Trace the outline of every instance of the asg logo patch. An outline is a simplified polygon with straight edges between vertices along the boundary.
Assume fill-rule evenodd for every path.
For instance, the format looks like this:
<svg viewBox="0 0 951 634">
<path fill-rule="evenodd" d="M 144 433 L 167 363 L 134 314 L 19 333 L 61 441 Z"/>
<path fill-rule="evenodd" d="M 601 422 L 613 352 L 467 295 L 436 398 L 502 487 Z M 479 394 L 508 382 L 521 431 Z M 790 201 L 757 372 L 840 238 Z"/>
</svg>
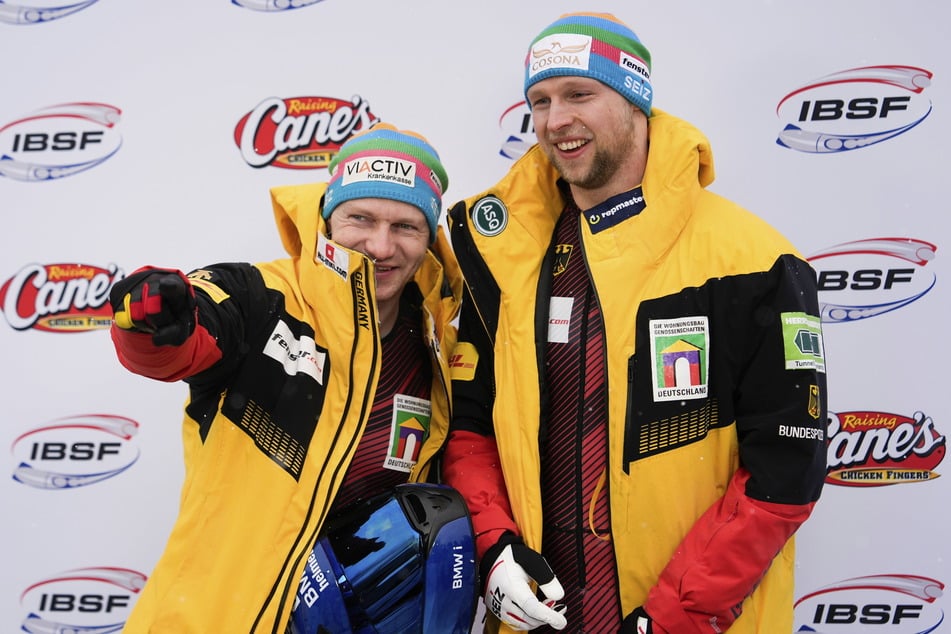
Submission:
<svg viewBox="0 0 951 634">
<path fill-rule="evenodd" d="M 920 95 L 931 84 L 932 72 L 912 66 L 885 65 L 849 69 L 828 75 L 794 90 L 781 99 L 777 107 L 777 116 L 787 124 L 777 137 L 777 145 L 806 153 L 838 153 L 870 146 L 893 138 L 906 132 L 923 121 L 932 111 L 932 103 Z"/>
<path fill-rule="evenodd" d="M 478 201 L 473 207 L 471 214 L 471 220 L 477 232 L 484 236 L 489 237 L 495 236 L 499 234 L 506 228 L 508 220 L 508 213 L 507 209 L 500 199 L 494 196 L 488 196 Z"/>
</svg>

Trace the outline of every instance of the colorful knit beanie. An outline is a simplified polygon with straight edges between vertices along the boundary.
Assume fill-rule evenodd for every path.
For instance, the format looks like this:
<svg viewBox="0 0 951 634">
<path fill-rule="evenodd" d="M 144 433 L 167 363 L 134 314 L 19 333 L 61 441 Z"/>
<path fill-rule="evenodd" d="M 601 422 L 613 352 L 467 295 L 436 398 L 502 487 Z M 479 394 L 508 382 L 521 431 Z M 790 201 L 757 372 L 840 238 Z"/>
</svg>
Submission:
<svg viewBox="0 0 951 634">
<path fill-rule="evenodd" d="M 367 130 L 357 134 L 344 143 L 328 167 L 331 177 L 325 194 L 322 215 L 327 220 L 338 205 L 349 200 L 364 198 L 384 198 L 411 204 L 420 209 L 427 221 L 430 231 L 430 243 L 435 240 L 437 224 L 440 216 L 442 196 L 448 186 L 448 178 L 437 153 L 424 137 L 412 131 L 399 130 L 387 123 L 378 123 Z"/>
<path fill-rule="evenodd" d="M 569 75 L 588 77 L 601 81 L 622 95 L 650 116 L 653 91 L 650 83 L 651 55 L 635 33 L 611 14 L 603 13 L 573 13 L 563 15 L 545 29 L 533 40 L 526 57 L 525 70 L 525 93 L 535 83 L 550 77 Z"/>
</svg>

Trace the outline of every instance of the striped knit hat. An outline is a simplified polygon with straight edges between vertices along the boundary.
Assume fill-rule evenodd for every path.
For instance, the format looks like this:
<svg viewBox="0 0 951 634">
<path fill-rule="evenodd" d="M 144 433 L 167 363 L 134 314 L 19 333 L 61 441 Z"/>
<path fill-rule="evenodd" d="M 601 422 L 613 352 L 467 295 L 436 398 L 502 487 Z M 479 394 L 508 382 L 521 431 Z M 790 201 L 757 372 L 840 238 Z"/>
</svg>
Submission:
<svg viewBox="0 0 951 634">
<path fill-rule="evenodd" d="M 427 221 L 430 231 L 430 243 L 435 240 L 437 224 L 440 216 L 442 196 L 448 186 L 448 178 L 437 153 L 424 137 L 412 131 L 400 130 L 387 123 L 378 123 L 367 130 L 355 135 L 343 144 L 328 166 L 331 177 L 325 194 L 322 215 L 327 220 L 338 205 L 349 200 L 364 198 L 384 198 L 411 204 L 420 209 Z"/>
<path fill-rule="evenodd" d="M 535 83 L 550 77 L 569 75 L 589 77 L 601 81 L 622 95 L 650 116 L 653 92 L 650 82 L 651 59 L 649 51 L 640 41 L 636 34 L 610 13 L 572 13 L 563 15 L 545 29 L 533 40 L 526 57 L 525 70 L 525 93 Z"/>
</svg>

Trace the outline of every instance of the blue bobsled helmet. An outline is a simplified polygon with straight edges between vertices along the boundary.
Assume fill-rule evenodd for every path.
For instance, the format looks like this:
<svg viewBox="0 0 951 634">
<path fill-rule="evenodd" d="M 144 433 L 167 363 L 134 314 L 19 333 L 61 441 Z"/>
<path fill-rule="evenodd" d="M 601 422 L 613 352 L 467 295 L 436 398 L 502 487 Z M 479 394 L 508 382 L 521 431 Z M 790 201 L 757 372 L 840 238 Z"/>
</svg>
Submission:
<svg viewBox="0 0 951 634">
<path fill-rule="evenodd" d="M 470 632 L 475 611 L 478 585 L 473 532 L 468 512 L 461 495 L 451 487 L 435 484 L 403 484 L 390 491 L 353 506 L 328 520 L 306 564 L 299 588 L 288 634 L 332 634 L 354 632 L 360 634 L 464 634 Z"/>
</svg>

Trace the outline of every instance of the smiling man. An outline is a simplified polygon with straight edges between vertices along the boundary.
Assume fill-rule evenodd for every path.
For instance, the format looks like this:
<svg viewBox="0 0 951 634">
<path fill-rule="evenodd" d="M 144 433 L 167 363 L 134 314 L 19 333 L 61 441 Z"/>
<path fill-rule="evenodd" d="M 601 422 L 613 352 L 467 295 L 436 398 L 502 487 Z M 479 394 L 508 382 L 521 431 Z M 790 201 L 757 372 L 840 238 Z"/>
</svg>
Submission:
<svg viewBox="0 0 951 634">
<path fill-rule="evenodd" d="M 489 629 L 652 634 L 748 634 L 792 631 L 793 533 L 811 515 L 825 476 L 826 383 L 815 274 L 797 250 L 765 222 L 707 189 L 714 177 L 711 147 L 704 135 L 690 124 L 652 107 L 651 56 L 636 34 L 610 14 L 577 13 L 562 16 L 533 39 L 525 57 L 525 91 L 538 141 L 495 186 L 452 207 L 452 240 L 466 279 L 453 381 L 454 412 L 444 463 L 445 479 L 463 493 L 473 515 Z"/>
<path fill-rule="evenodd" d="M 462 283 L 456 260 L 438 223 L 447 175 L 434 148 L 418 134 L 379 124 L 347 141 L 330 165 L 330 182 L 274 188 L 271 192 L 278 232 L 289 257 L 265 263 L 220 263 L 190 272 L 146 267 L 115 284 L 111 294 L 114 322 L 111 334 L 120 362 L 132 372 L 161 381 L 183 380 L 190 387 L 184 422 L 185 477 L 179 514 L 166 547 L 127 621 L 124 632 L 283 632 L 292 617 L 299 584 L 316 540 L 329 519 L 402 483 L 432 481 L 439 475 L 433 465 L 447 435 L 449 404 L 448 358 L 454 347 Z M 472 612 L 455 603 L 467 630 Z M 444 612 L 455 609 L 449 597 L 438 597 Z"/>
</svg>

